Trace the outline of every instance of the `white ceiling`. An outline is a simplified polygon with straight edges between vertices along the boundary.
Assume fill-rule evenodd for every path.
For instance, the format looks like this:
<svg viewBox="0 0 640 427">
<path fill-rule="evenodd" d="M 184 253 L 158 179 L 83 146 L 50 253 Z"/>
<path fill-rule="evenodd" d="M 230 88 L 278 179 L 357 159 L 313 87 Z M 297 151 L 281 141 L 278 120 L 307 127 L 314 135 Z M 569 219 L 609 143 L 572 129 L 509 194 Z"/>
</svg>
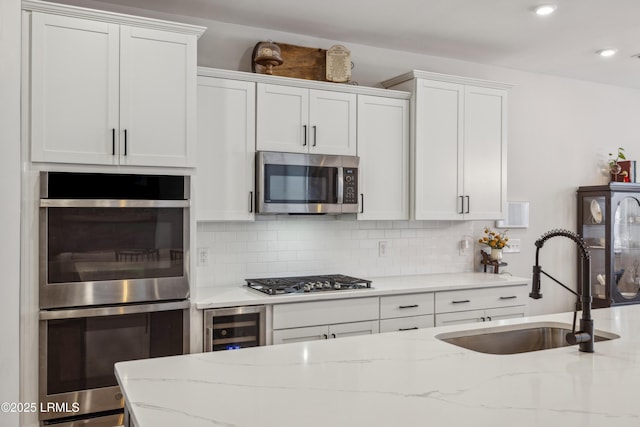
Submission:
<svg viewBox="0 0 640 427">
<path fill-rule="evenodd" d="M 325 0 L 319 1 L 289 0 L 111 0 L 107 2 L 162 12 L 277 30 L 354 43 L 459 59 L 523 70 L 640 89 L 640 59 L 631 56 L 640 54 L 640 0 L 363 0 Z M 556 13 L 547 17 L 539 17 L 532 12 L 533 6 L 551 2 L 558 6 Z M 616 47 L 619 53 L 611 58 L 598 57 L 594 52 L 605 47 Z M 85 0 L 62 0 L 62 2 L 82 5 Z"/>
</svg>

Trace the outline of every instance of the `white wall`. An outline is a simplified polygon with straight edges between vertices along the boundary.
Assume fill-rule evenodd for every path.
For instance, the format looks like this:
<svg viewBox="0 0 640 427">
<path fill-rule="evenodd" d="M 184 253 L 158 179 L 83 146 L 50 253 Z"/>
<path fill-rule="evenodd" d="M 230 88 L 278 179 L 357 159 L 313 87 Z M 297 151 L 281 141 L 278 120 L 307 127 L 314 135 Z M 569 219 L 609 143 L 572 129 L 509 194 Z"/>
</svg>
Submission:
<svg viewBox="0 0 640 427">
<path fill-rule="evenodd" d="M 0 286 L 0 299 L 2 306 L 0 313 L 0 402 L 19 402 L 19 310 L 20 224 L 20 0 L 0 0 L 0 121 L 2 154 L 0 158 L 0 198 L 2 205 L 0 212 L 0 271 L 2 271 L 2 282 Z M 0 426 L 18 426 L 19 414 L 0 412 Z"/>
</svg>

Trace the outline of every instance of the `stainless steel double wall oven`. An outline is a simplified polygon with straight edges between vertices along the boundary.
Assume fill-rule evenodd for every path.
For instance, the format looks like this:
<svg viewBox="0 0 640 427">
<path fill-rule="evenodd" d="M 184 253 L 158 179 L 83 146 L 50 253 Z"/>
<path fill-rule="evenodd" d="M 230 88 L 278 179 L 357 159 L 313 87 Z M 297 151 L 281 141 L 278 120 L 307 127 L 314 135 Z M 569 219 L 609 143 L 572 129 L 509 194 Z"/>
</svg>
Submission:
<svg viewBox="0 0 640 427">
<path fill-rule="evenodd" d="M 39 374 L 41 408 L 51 409 L 39 413 L 42 423 L 63 426 L 109 426 L 123 424 L 123 399 L 114 374 L 114 362 L 188 353 L 189 325 L 189 227 L 190 185 L 188 177 L 160 175 L 95 174 L 43 172 L 40 177 L 41 190 L 39 221 L 40 370 Z"/>
</svg>

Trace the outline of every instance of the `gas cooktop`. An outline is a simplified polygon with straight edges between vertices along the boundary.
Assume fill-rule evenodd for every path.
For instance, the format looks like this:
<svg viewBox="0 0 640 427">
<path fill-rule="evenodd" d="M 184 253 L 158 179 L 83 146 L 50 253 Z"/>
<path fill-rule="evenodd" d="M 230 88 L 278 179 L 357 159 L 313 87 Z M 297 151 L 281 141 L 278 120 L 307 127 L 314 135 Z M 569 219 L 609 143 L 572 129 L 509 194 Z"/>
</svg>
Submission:
<svg viewBox="0 0 640 427">
<path fill-rule="evenodd" d="M 312 293 L 347 290 L 366 289 L 371 289 L 371 281 L 338 274 L 330 275 L 306 276 L 293 277 L 275 278 L 245 279 L 248 287 L 257 291 L 270 295 L 294 294 L 303 293 Z"/>
</svg>

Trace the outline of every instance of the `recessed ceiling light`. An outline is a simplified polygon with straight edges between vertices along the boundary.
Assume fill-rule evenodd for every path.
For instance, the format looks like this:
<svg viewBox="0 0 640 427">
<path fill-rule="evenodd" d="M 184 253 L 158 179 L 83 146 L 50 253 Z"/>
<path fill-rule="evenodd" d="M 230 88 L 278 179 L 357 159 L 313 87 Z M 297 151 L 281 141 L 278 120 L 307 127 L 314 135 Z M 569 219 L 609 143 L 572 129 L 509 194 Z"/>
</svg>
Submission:
<svg viewBox="0 0 640 427">
<path fill-rule="evenodd" d="M 617 49 L 611 48 L 608 48 L 597 51 L 596 53 L 603 57 L 610 57 L 616 54 L 617 53 Z"/>
<path fill-rule="evenodd" d="M 543 4 L 545 5 L 540 5 L 535 7 L 534 10 L 535 13 L 540 16 L 546 16 L 552 14 L 557 8 L 557 6 L 553 4 Z"/>
</svg>

